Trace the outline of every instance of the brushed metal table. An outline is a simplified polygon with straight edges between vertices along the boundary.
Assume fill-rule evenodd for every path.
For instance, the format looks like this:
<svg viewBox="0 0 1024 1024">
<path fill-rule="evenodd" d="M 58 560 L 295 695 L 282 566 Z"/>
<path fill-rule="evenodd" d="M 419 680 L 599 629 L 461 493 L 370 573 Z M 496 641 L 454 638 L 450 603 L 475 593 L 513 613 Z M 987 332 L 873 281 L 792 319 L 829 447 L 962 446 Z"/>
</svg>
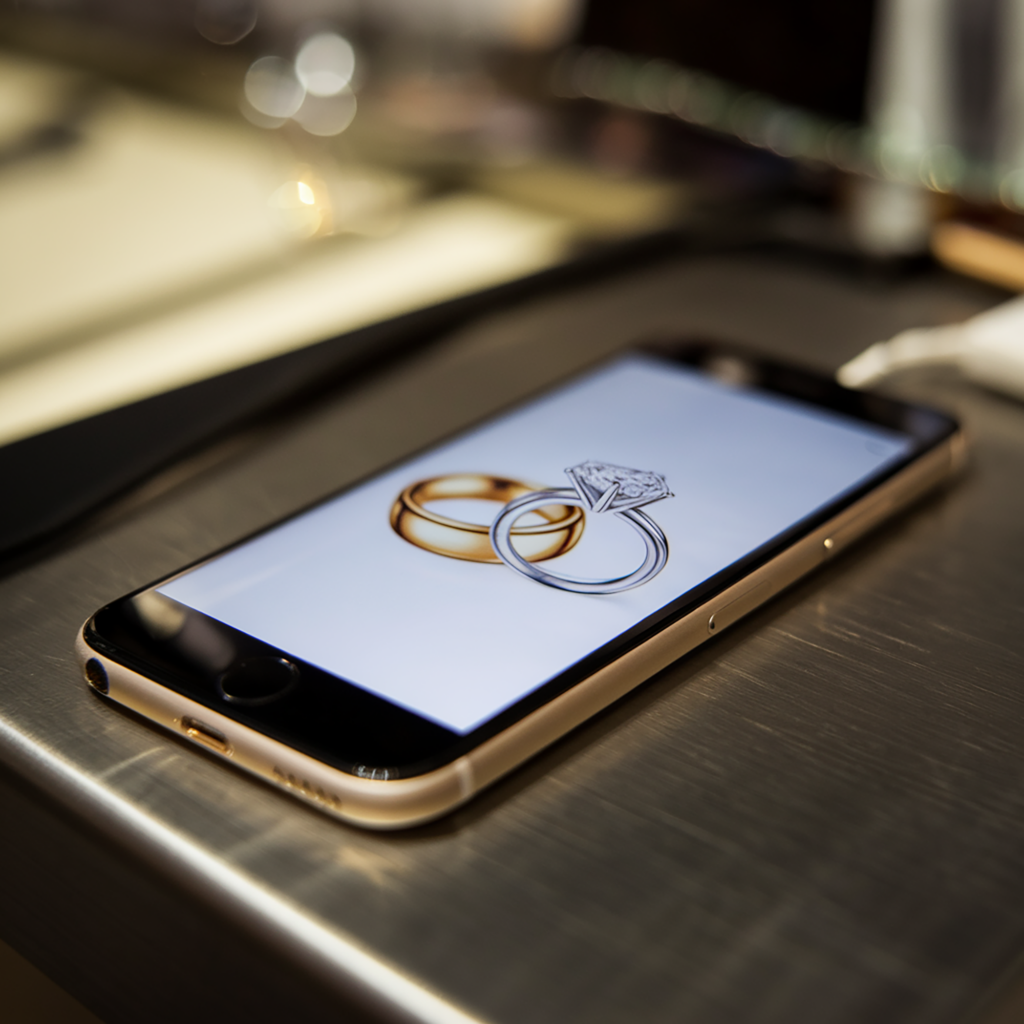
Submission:
<svg viewBox="0 0 1024 1024">
<path fill-rule="evenodd" d="M 642 336 L 665 331 L 719 335 L 830 370 L 870 343 L 907 326 L 958 320 L 1000 300 L 1000 293 L 935 271 L 891 281 L 853 275 L 813 260 L 740 254 L 669 259 L 654 267 L 546 297 L 477 324 L 266 436 L 243 452 L 129 508 L 73 543 L 0 580 L 0 934 L 107 1021 L 352 1020 L 543 1022 L 960 1022 L 975 1014 L 1009 1020 L 1013 993 L 988 1001 L 1024 947 L 1024 407 L 936 371 L 903 375 L 891 387 L 959 412 L 974 440 L 971 467 L 962 479 L 657 678 L 447 820 L 406 833 L 372 834 L 333 821 L 105 705 L 81 683 L 71 652 L 75 630 L 94 608 Z"/>
</svg>

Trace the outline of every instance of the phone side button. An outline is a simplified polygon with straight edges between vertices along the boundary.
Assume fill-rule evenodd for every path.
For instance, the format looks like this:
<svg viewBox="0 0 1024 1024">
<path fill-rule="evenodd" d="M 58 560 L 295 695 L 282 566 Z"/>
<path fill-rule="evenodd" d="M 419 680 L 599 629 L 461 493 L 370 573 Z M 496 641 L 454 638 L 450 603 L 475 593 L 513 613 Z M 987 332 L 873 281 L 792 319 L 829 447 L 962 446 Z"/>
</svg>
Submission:
<svg viewBox="0 0 1024 1024">
<path fill-rule="evenodd" d="M 772 591 L 771 581 L 766 580 L 747 591 L 711 615 L 708 621 L 708 634 L 714 634 L 734 623 L 755 608 L 769 597 Z"/>
<path fill-rule="evenodd" d="M 823 542 L 823 546 L 825 558 L 830 558 L 865 533 L 875 524 L 883 520 L 895 504 L 894 500 L 890 499 L 885 501 L 876 503 L 849 522 L 831 533 Z"/>
</svg>

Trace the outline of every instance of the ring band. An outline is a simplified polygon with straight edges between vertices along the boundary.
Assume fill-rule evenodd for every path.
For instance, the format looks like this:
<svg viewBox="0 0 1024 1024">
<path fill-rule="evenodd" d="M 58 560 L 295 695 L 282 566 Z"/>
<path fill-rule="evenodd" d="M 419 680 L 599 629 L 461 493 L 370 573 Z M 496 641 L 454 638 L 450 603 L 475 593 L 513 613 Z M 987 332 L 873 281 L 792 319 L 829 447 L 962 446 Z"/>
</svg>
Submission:
<svg viewBox="0 0 1024 1024">
<path fill-rule="evenodd" d="M 502 505 L 544 489 L 524 482 L 482 474 L 467 473 L 446 475 L 421 481 L 404 489 L 395 501 L 390 512 L 390 525 L 404 540 L 425 550 L 448 557 L 477 562 L 500 564 L 501 560 L 492 546 L 489 526 L 466 522 L 441 515 L 425 507 L 427 502 L 449 499 L 474 499 L 495 501 Z M 515 527 L 510 531 L 515 538 L 517 553 L 528 563 L 557 557 L 575 546 L 583 532 L 586 519 L 581 508 L 554 502 L 533 509 L 545 522 Z"/>
</svg>

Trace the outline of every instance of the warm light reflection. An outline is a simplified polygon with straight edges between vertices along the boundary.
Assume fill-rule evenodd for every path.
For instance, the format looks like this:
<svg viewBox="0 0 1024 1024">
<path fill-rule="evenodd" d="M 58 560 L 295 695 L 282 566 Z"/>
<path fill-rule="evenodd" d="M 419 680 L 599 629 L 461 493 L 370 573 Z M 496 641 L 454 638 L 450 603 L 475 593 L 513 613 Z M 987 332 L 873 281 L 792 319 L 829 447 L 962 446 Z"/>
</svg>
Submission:
<svg viewBox="0 0 1024 1024">
<path fill-rule="evenodd" d="M 291 234 L 300 238 L 310 237 L 318 233 L 325 224 L 325 212 L 317 201 L 316 195 L 312 187 L 303 180 L 287 181 L 274 191 L 270 198 L 269 205 L 282 227 Z"/>
<path fill-rule="evenodd" d="M 308 93 L 318 97 L 328 97 L 338 95 L 350 84 L 355 70 L 355 53 L 350 43 L 340 35 L 330 32 L 323 32 L 310 37 L 301 47 L 295 60 L 295 71 L 299 81 Z"/>
<path fill-rule="evenodd" d="M 392 232 L 348 245 L 311 245 L 299 262 L 284 261 L 224 288 L 209 289 L 193 302 L 168 303 L 156 317 L 122 318 L 114 328 L 91 335 L 56 358 L 22 360 L 0 377 L 0 440 L 6 442 L 303 346 L 312 338 L 331 337 L 529 275 L 562 263 L 572 250 L 574 231 L 568 218 L 539 212 L 519 203 L 464 192 L 392 210 Z M 375 172 L 372 182 L 353 177 L 346 183 L 340 200 L 353 205 L 359 192 L 363 203 L 397 204 L 413 197 L 399 181 L 390 201 L 381 196 L 388 186 Z M 302 204 L 293 184 L 294 207 L 287 211 L 273 203 L 264 209 L 275 219 L 293 221 L 298 209 L 316 215 L 320 207 Z M 297 167 L 292 181 L 306 180 L 324 207 L 327 220 L 332 216 L 319 183 Z M 214 241 L 224 225 L 213 219 Z M 350 204 L 345 217 L 356 218 L 359 212 Z"/>
</svg>

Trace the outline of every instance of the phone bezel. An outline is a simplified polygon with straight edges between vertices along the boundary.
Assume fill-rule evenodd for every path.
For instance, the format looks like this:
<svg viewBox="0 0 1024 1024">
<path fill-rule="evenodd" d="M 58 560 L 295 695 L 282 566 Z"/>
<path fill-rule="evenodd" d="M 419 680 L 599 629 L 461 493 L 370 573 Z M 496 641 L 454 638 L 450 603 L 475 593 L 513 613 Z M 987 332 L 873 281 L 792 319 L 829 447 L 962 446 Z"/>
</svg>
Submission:
<svg viewBox="0 0 1024 1024">
<path fill-rule="evenodd" d="M 218 634 L 235 650 L 235 659 L 227 667 L 203 665 L 146 633 L 134 611 L 134 598 L 361 485 L 370 476 L 345 487 L 282 520 L 257 531 L 99 610 L 83 630 L 86 643 L 103 656 L 189 699 L 331 767 L 356 777 L 378 779 L 415 778 L 449 764 L 537 710 L 739 581 L 956 433 L 957 423 L 942 413 L 872 393 L 851 391 L 818 374 L 762 358 L 735 346 L 703 341 L 668 341 L 642 346 L 639 351 L 750 387 L 909 434 L 916 443 L 907 455 L 832 502 L 803 519 L 619 635 L 466 734 L 457 733 L 289 654 L 188 608 L 184 610 L 191 626 Z M 263 706 L 230 705 L 217 691 L 217 677 L 243 659 L 260 656 L 285 658 L 298 666 L 303 683 L 289 696 Z M 396 467 L 447 443 L 447 437 L 393 463 Z M 545 395 L 566 383 L 563 379 L 540 393 Z M 508 407 L 479 422 L 502 417 Z M 621 358 L 621 353 L 594 366 Z"/>
</svg>

